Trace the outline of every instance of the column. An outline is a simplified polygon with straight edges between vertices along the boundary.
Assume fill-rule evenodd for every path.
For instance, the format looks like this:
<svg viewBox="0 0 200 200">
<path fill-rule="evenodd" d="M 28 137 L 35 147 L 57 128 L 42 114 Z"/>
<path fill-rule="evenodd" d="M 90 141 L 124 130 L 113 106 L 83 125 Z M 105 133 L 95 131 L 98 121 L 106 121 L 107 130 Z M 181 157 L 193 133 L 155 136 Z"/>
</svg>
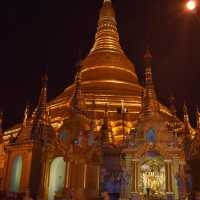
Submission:
<svg viewBox="0 0 200 200">
<path fill-rule="evenodd" d="M 174 197 L 175 199 L 179 199 L 179 186 L 178 188 L 179 183 L 178 185 L 180 171 L 179 170 L 179 163 L 180 159 L 178 155 L 175 155 L 173 158 L 173 174 L 175 178 L 173 182 L 174 192 Z"/>
<path fill-rule="evenodd" d="M 49 180 L 50 172 L 50 166 L 52 162 L 53 158 L 51 154 L 49 154 L 46 152 L 44 152 L 44 154 L 41 163 L 42 161 L 42 172 L 39 188 L 39 194 L 37 195 L 37 199 L 40 200 L 48 199 Z"/>
<path fill-rule="evenodd" d="M 66 161 L 66 177 L 65 184 L 66 188 L 69 188 L 70 186 L 70 169 L 71 165 L 70 161 Z"/>
<path fill-rule="evenodd" d="M 98 194 L 100 191 L 100 183 L 101 169 L 99 165 L 97 167 L 97 188 Z"/>
<path fill-rule="evenodd" d="M 179 170 L 180 176 L 181 186 L 179 186 L 179 199 L 186 199 L 184 198 L 188 195 L 187 194 L 186 180 L 185 177 L 186 177 L 185 172 L 185 167 L 186 163 L 184 161 L 180 161 L 179 164 Z"/>
<path fill-rule="evenodd" d="M 84 164 L 84 175 L 83 180 L 84 178 L 83 182 L 84 181 L 83 185 L 84 189 L 86 189 L 87 177 L 87 164 Z"/>
<path fill-rule="evenodd" d="M 132 192 L 132 182 L 130 185 L 130 181 L 129 178 L 132 173 L 133 173 L 132 170 L 132 157 L 130 155 L 126 154 L 126 156 L 124 158 L 120 160 L 122 168 L 122 179 L 121 184 L 120 199 L 123 200 L 128 199 L 130 196 Z"/>
<path fill-rule="evenodd" d="M 49 157 L 47 161 L 46 166 L 45 172 L 46 170 L 45 177 L 45 198 L 43 199 L 47 200 L 48 198 L 49 183 L 50 175 L 50 168 L 53 161 L 53 159 L 52 155 L 50 156 Z"/>
<path fill-rule="evenodd" d="M 133 200 L 137 200 L 139 199 L 138 190 L 138 183 L 139 179 L 137 178 L 139 178 L 138 173 L 138 164 L 139 160 L 137 159 L 133 159 L 132 162 L 132 198 Z"/>
<path fill-rule="evenodd" d="M 172 160 L 166 160 L 164 161 L 165 163 L 166 182 L 166 190 L 167 200 L 170 199 L 168 200 L 174 199 L 173 189 L 172 184 Z"/>
<path fill-rule="evenodd" d="M 48 189 L 48 183 L 49 173 L 50 163 L 50 159 L 47 153 L 45 152 L 46 153 L 43 158 L 41 162 L 42 162 L 42 173 L 40 183 L 40 189 L 38 197 L 42 199 L 46 197 L 48 192 L 47 193 Z"/>
</svg>

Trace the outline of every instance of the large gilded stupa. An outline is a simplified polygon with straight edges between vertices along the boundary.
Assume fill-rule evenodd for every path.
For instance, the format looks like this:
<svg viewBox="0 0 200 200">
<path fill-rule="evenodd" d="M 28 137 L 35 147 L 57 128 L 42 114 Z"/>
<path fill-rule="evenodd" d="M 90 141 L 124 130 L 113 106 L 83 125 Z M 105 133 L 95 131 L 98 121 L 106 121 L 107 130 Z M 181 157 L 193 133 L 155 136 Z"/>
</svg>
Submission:
<svg viewBox="0 0 200 200">
<path fill-rule="evenodd" d="M 105 1 L 100 11 L 97 30 L 93 47 L 91 49 L 87 57 L 81 61 L 80 65 L 81 79 L 81 88 L 87 107 L 87 111 L 91 114 L 95 112 L 97 127 L 99 127 L 104 111 L 105 104 L 108 104 L 109 108 L 110 118 L 112 122 L 111 125 L 117 142 L 122 138 L 120 131 L 122 127 L 121 116 L 117 112 L 117 108 L 121 107 L 122 105 L 127 108 L 128 112 L 126 115 L 125 124 L 126 133 L 133 127 L 141 108 L 141 99 L 143 88 L 139 83 L 134 64 L 129 60 L 121 47 L 119 39 L 115 14 L 111 1 Z M 64 112 L 66 107 L 66 103 L 70 98 L 74 89 L 74 84 L 66 89 L 63 93 L 49 104 L 49 106 L 56 121 L 56 117 L 62 117 L 68 112 Z M 170 115 L 168 109 L 162 106 L 161 107 L 162 112 Z"/>
<path fill-rule="evenodd" d="M 82 93 L 84 96 L 87 106 L 88 112 L 94 112 L 94 107 L 93 103 L 95 100 L 95 105 L 96 119 L 97 121 L 103 117 L 105 103 L 109 105 L 109 110 L 110 114 L 113 119 L 113 127 L 117 125 L 117 122 L 120 118 L 119 114 L 117 117 L 117 108 L 121 107 L 122 101 L 124 101 L 129 110 L 131 121 L 134 121 L 141 108 L 141 98 L 142 86 L 139 84 L 134 65 L 132 63 L 127 57 L 121 47 L 119 40 L 119 35 L 117 29 L 117 23 L 111 1 L 105 1 L 102 8 L 101 8 L 98 22 L 98 26 L 94 44 L 88 55 L 80 64 L 80 70 L 82 79 L 81 84 Z M 74 89 L 74 85 L 71 85 L 57 98 L 50 103 L 50 107 L 54 115 L 58 115 L 58 111 L 61 107 L 66 107 L 66 103 L 72 95 Z"/>
<path fill-rule="evenodd" d="M 57 97 L 47 103 L 48 89 L 48 75 L 43 76 L 41 93 L 36 107 L 32 113 L 26 108 L 22 122 L 3 132 L 1 128 L 2 122 L 2 114 L 0 119 L 0 190 L 6 191 L 8 195 L 22 195 L 26 190 L 26 196 L 30 194 L 39 200 L 52 200 L 67 199 L 71 196 L 78 200 L 91 200 L 98 199 L 102 196 L 110 195 L 110 199 L 119 199 L 123 200 L 144 198 L 167 199 L 186 199 L 192 190 L 191 181 L 191 175 L 188 164 L 191 158 L 198 157 L 200 138 L 200 114 L 197 110 L 197 129 L 193 129 L 190 124 L 186 105 L 184 108 L 184 122 L 177 117 L 175 107 L 168 108 L 159 103 L 156 96 L 151 69 L 151 61 L 152 57 L 148 48 L 144 56 L 145 70 L 145 85 L 143 86 L 139 83 L 134 64 L 128 59 L 120 44 L 115 14 L 111 0 L 104 0 L 100 12 L 94 44 L 89 53 L 79 64 L 74 83 L 68 87 Z"/>
</svg>

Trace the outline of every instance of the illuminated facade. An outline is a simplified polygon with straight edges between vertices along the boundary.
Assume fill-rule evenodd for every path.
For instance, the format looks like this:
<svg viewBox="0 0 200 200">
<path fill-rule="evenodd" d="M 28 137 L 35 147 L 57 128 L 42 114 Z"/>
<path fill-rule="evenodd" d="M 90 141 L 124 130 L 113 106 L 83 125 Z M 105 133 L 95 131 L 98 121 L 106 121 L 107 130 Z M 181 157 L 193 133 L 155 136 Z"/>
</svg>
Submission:
<svg viewBox="0 0 200 200">
<path fill-rule="evenodd" d="M 174 109 L 169 109 L 158 102 L 154 88 L 151 70 L 151 55 L 148 49 L 145 55 L 145 86 L 140 85 L 133 64 L 126 56 L 120 45 L 115 16 L 111 0 L 104 0 L 99 17 L 98 26 L 94 44 L 87 57 L 79 63 L 79 68 L 73 84 L 66 88 L 64 92 L 53 100 L 47 103 L 47 83 L 48 79 L 46 75 L 42 78 L 42 88 L 37 107 L 32 114 L 26 107 L 23 122 L 1 133 L 0 158 L 0 189 L 9 192 L 24 192 L 28 187 L 34 196 L 44 200 L 54 200 L 67 195 L 68 190 L 74 190 L 77 199 L 83 200 L 96 199 L 101 192 L 105 191 L 119 195 L 121 199 L 136 198 L 148 196 L 166 198 L 185 198 L 189 190 L 189 179 L 186 172 L 187 160 L 198 154 L 198 145 L 191 138 L 199 138 L 198 131 L 194 130 L 190 125 L 186 108 L 183 123 L 178 119 Z M 200 122 L 200 116 L 198 111 L 198 118 Z M 200 129 L 199 121 L 197 130 Z M 193 155 L 188 150 L 192 149 Z"/>
</svg>

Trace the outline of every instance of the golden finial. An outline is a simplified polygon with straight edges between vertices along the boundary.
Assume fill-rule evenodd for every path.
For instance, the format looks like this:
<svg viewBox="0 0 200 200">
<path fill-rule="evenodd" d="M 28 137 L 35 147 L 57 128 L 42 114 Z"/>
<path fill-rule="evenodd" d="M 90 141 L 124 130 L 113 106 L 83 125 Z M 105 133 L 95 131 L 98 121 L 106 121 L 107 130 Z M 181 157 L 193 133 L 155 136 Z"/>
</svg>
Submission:
<svg viewBox="0 0 200 200">
<path fill-rule="evenodd" d="M 29 105 L 27 104 L 25 109 L 24 114 L 23 126 L 26 127 L 27 123 L 27 121 L 29 113 Z"/>
<path fill-rule="evenodd" d="M 188 108 L 186 104 L 186 102 L 184 102 L 183 108 L 184 118 L 184 122 L 190 124 L 189 116 L 188 112 Z"/>
<path fill-rule="evenodd" d="M 186 104 L 186 103 L 185 101 L 183 107 L 184 119 L 185 133 L 190 135 L 192 138 L 193 131 L 192 130 L 192 126 L 191 126 L 188 112 L 188 108 Z"/>
<path fill-rule="evenodd" d="M 173 115 L 176 115 L 176 111 L 175 102 L 175 98 L 172 94 L 169 99 L 170 103 L 170 109 Z"/>
<path fill-rule="evenodd" d="M 188 115 L 188 109 L 186 103 L 187 102 L 184 102 L 183 109 L 184 115 Z"/>
<path fill-rule="evenodd" d="M 34 119 L 39 122 L 40 121 L 42 121 L 43 124 L 46 119 L 47 107 L 47 100 L 48 84 L 48 76 L 46 72 L 42 77 L 41 79 L 42 85 L 41 91 L 40 94 L 38 101 L 38 105 L 37 106 L 32 114 L 32 118 L 36 118 Z"/>
<path fill-rule="evenodd" d="M 150 84 L 148 85 L 152 85 L 152 76 L 151 63 L 152 57 L 149 47 L 148 48 L 147 46 L 146 51 L 144 55 L 145 67 L 145 80 L 147 85 Z"/>
<path fill-rule="evenodd" d="M 152 73 L 152 69 L 151 65 L 152 55 L 151 55 L 149 47 L 147 46 L 144 56 L 145 74 L 145 88 L 144 93 L 143 106 L 142 110 L 145 117 L 146 116 L 152 115 L 158 113 L 160 109 L 159 104 L 157 100 L 156 93 L 154 87 Z"/>
<path fill-rule="evenodd" d="M 80 103 L 81 95 L 81 73 L 78 69 L 76 76 L 75 77 L 75 90 L 73 96 L 74 106 L 76 107 L 81 105 L 77 105 Z"/>
<path fill-rule="evenodd" d="M 84 96 L 82 93 L 82 80 L 81 61 L 79 61 L 77 71 L 75 78 L 74 84 L 75 86 L 74 91 L 71 98 L 71 102 L 72 110 L 75 111 L 75 112 L 80 114 L 81 113 L 85 113 L 86 106 Z"/>
</svg>

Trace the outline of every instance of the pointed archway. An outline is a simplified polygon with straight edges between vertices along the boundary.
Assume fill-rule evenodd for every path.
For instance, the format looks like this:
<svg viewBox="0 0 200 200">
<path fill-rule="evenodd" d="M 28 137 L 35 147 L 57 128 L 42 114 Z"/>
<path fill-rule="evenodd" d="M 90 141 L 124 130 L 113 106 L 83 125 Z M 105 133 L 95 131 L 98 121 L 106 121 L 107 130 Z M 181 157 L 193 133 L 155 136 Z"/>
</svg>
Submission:
<svg viewBox="0 0 200 200">
<path fill-rule="evenodd" d="M 22 173 L 22 156 L 18 155 L 14 160 L 12 165 L 12 169 L 10 183 L 10 192 L 19 192 L 20 188 L 21 179 Z"/>
<path fill-rule="evenodd" d="M 140 175 L 139 180 L 140 192 L 144 194 L 148 193 L 147 192 L 148 189 L 150 193 L 152 195 L 164 196 L 166 191 L 166 175 L 164 159 L 160 156 L 155 154 L 157 153 L 155 152 L 148 152 L 148 154 L 141 160 L 139 169 Z"/>
<path fill-rule="evenodd" d="M 56 157 L 51 164 L 50 168 L 49 181 L 48 196 L 48 200 L 53 200 L 55 199 L 55 195 L 63 190 L 65 181 L 65 172 L 66 164 L 63 158 L 64 157 Z"/>
</svg>

